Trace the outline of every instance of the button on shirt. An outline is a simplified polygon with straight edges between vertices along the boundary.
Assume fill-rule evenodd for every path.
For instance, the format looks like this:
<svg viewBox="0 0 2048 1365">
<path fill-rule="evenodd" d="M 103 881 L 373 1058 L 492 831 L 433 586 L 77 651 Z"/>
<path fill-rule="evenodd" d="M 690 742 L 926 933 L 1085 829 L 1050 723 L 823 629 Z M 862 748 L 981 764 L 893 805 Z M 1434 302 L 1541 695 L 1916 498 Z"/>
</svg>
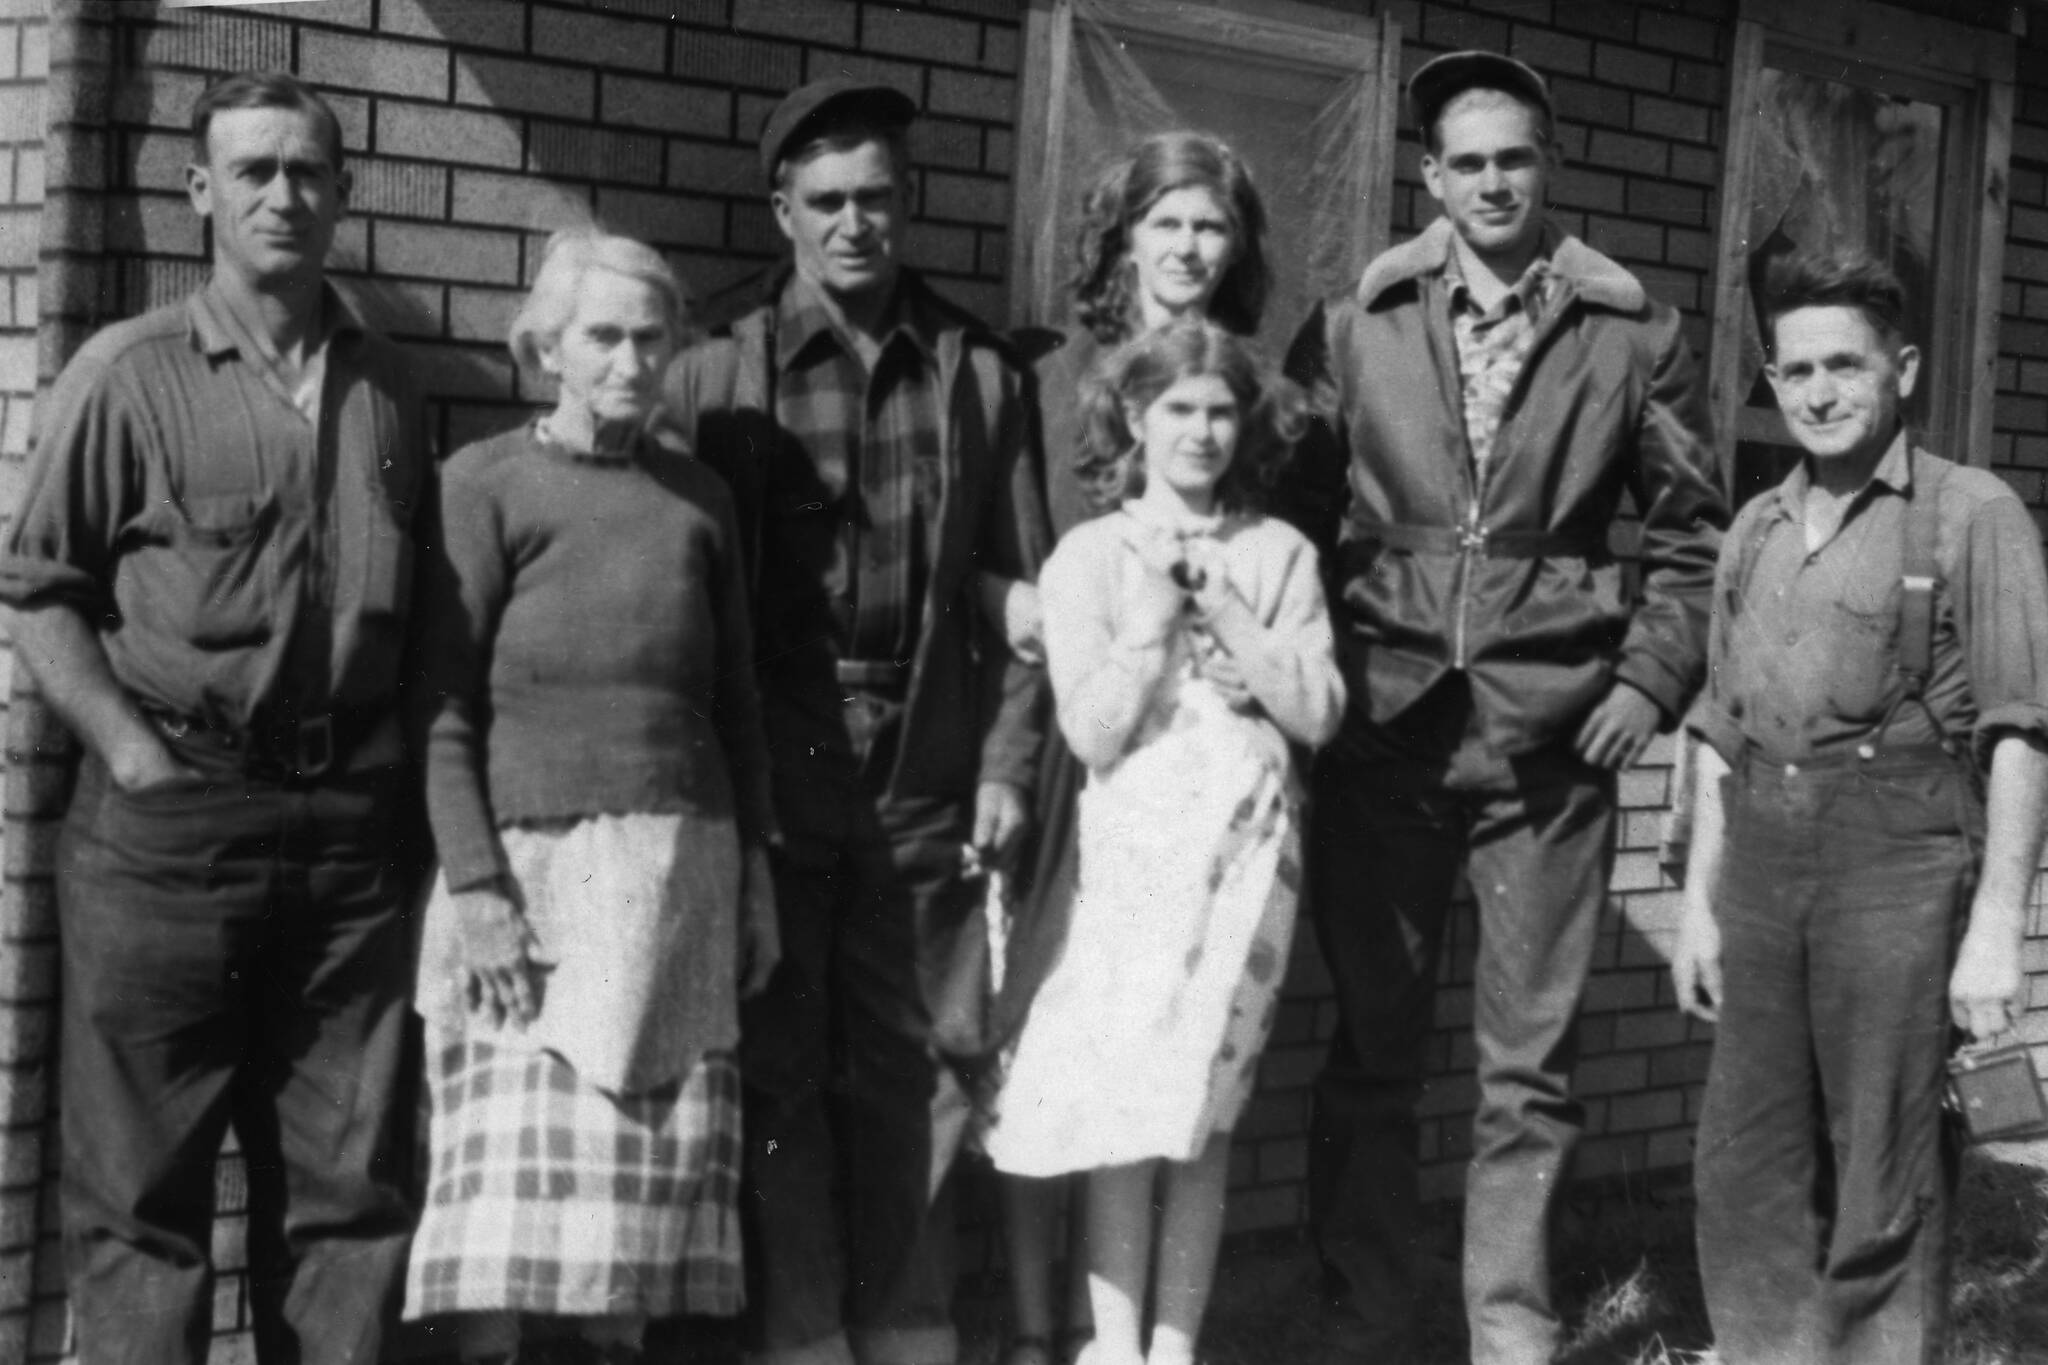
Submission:
<svg viewBox="0 0 2048 1365">
<path fill-rule="evenodd" d="M 1811 483 L 1805 464 L 1746 507 L 1726 539 L 1714 596 L 1708 684 L 1690 723 L 1731 764 L 1748 748 L 1772 763 L 1805 763 L 1869 741 L 1903 686 L 1895 665 L 1907 511 L 1924 486 L 1915 484 L 1903 433 L 1892 445 L 1830 539 L 1812 552 L 1807 549 L 1803 507 Z M 1927 702 L 1947 735 L 1985 741 L 1989 731 L 2003 726 L 2048 738 L 2048 592 L 2036 526 L 2011 488 L 1986 471 L 1952 467 L 1938 489 L 1936 558 L 1940 576 Z M 1940 737 L 1920 706 L 1900 706 L 1882 740 L 1886 749 L 1935 743 Z M 1752 561 L 1745 584 L 1734 583 L 1743 557 Z"/>
<path fill-rule="evenodd" d="M 70 604 L 98 629 L 116 680 L 141 701 L 227 729 L 245 728 L 261 710 L 368 710 L 388 704 L 395 696 L 412 575 L 411 527 L 431 475 L 421 418 L 398 350 L 363 328 L 331 290 L 325 299 L 328 335 L 301 374 L 286 378 L 211 286 L 184 302 L 105 329 L 79 352 L 45 401 L 39 451 L 0 562 L 0 600 L 17 607 Z"/>
<path fill-rule="evenodd" d="M 764 529 L 761 599 L 773 616 L 761 623 L 764 658 L 831 645 L 839 657 L 902 660 L 906 669 L 916 644 L 941 480 L 940 401 L 934 327 L 909 291 L 899 290 L 872 371 L 840 330 L 813 284 L 794 276 L 782 295 L 776 327 L 776 419 L 785 436 L 775 466 L 770 515 Z"/>
<path fill-rule="evenodd" d="M 1462 275 L 1456 249 L 1448 253 L 1444 278 L 1460 374 L 1463 414 L 1475 473 L 1483 478 L 1511 393 L 1533 347 L 1551 294 L 1553 278 L 1548 256 L 1539 256 L 1491 310 L 1481 307 Z"/>
</svg>

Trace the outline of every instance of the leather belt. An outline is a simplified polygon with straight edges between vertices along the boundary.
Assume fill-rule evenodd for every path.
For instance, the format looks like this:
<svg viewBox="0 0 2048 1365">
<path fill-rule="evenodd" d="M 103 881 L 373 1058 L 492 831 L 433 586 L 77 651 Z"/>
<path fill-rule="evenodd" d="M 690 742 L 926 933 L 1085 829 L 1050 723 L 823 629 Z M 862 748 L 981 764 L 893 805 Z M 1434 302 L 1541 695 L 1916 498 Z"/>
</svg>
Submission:
<svg viewBox="0 0 2048 1365">
<path fill-rule="evenodd" d="M 259 717 L 243 730 L 215 727 L 203 719 L 156 707 L 144 707 L 145 714 L 173 745 L 205 750 L 232 760 L 246 776 L 271 779 L 309 780 L 335 773 L 393 765 L 402 761 L 405 749 L 395 709 L 343 711 L 291 718 Z"/>
<path fill-rule="evenodd" d="M 1475 553 L 1483 557 L 1501 559 L 1531 559 L 1558 556 L 1605 558 L 1610 553 L 1605 539 L 1580 533 L 1511 529 L 1490 530 L 1482 526 L 1452 527 L 1402 525 L 1379 523 L 1353 523 L 1349 528 L 1351 538 L 1403 551 L 1448 554 Z"/>
<path fill-rule="evenodd" d="M 842 658 L 835 661 L 836 680 L 842 685 L 861 688 L 874 691 L 901 692 L 907 687 L 910 671 L 909 661 L 899 661 L 891 659 L 862 659 Z"/>
</svg>

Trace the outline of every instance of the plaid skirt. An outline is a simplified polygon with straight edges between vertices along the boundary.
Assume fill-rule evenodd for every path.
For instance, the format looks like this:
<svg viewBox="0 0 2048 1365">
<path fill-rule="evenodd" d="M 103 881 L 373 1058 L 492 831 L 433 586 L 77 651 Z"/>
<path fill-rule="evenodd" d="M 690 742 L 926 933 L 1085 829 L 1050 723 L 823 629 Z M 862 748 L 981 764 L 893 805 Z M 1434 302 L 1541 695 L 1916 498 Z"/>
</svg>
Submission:
<svg viewBox="0 0 2048 1365">
<path fill-rule="evenodd" d="M 732 1054 L 707 1052 L 678 1084 L 629 1095 L 611 1095 L 580 1081 L 573 1069 L 552 1053 L 501 1048 L 482 1040 L 430 1032 L 430 1172 L 424 1210 L 408 1267 L 406 1318 L 500 1309 L 550 1316 L 732 1314 L 744 1303 L 737 1197 L 740 1161 L 740 1080 Z"/>
</svg>

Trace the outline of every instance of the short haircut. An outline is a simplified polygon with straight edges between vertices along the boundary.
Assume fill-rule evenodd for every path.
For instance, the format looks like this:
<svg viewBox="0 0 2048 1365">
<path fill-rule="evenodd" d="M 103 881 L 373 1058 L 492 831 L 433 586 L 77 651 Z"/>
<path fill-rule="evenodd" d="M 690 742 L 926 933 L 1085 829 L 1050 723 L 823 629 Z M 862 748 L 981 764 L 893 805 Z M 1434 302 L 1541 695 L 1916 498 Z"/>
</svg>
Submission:
<svg viewBox="0 0 2048 1365">
<path fill-rule="evenodd" d="M 667 261 L 653 248 L 637 240 L 589 227 L 557 231 L 549 238 L 531 290 L 511 325 L 507 344 L 517 364 L 530 378 L 541 375 L 540 352 L 542 345 L 554 342 L 573 318 L 581 283 L 590 272 L 604 270 L 648 284 L 663 301 L 672 339 L 681 346 L 688 319 L 688 302 L 684 288 Z"/>
<path fill-rule="evenodd" d="M 308 85 L 286 72 L 267 71 L 234 73 L 210 85 L 193 104 L 191 118 L 193 154 L 196 164 L 207 164 L 210 157 L 209 132 L 214 115 L 228 110 L 273 108 L 299 111 L 312 115 L 325 140 L 332 169 L 338 173 L 345 163 L 341 124 L 331 105 Z"/>
<path fill-rule="evenodd" d="M 1896 349 L 1905 339 L 1905 290 L 1898 276 L 1890 266 L 1866 251 L 1802 252 L 1775 262 L 1766 273 L 1762 298 L 1763 344 L 1766 356 L 1775 356 L 1775 325 L 1784 314 L 1807 307 L 1841 306 L 1859 309 L 1888 349 Z"/>
<path fill-rule="evenodd" d="M 1424 130 L 1426 149 L 1431 156 L 1440 155 L 1442 148 L 1441 128 L 1444 118 L 1476 94 L 1487 96 L 1492 101 L 1506 101 L 1529 111 L 1540 146 L 1548 147 L 1554 144 L 1554 131 L 1549 110 L 1520 91 L 1501 86 L 1485 84 L 1472 84 L 1446 98 Z"/>
<path fill-rule="evenodd" d="M 1101 174 L 1086 194 L 1076 237 L 1076 269 L 1073 281 L 1077 320 L 1105 344 L 1116 344 L 1136 331 L 1138 303 L 1129 262 L 1130 230 L 1165 194 L 1188 187 L 1206 188 L 1216 197 L 1230 223 L 1235 254 L 1209 302 L 1208 315 L 1230 330 L 1249 336 L 1257 331 L 1273 279 L 1264 251 L 1266 215 L 1261 198 L 1242 159 L 1224 142 L 1198 132 L 1174 131 L 1146 137 Z"/>
<path fill-rule="evenodd" d="M 1090 500 L 1098 509 L 1107 509 L 1142 492 L 1144 481 L 1143 449 L 1130 427 L 1127 412 L 1144 410 L 1180 380 L 1214 375 L 1223 379 L 1240 406 L 1240 427 L 1233 459 L 1216 487 L 1219 505 L 1232 512 L 1257 509 L 1307 426 L 1306 398 L 1296 385 L 1273 372 L 1245 338 L 1205 318 L 1186 316 L 1157 329 L 1142 332 L 1101 359 L 1081 386 L 1082 442 L 1073 462 Z"/>
<path fill-rule="evenodd" d="M 801 141 L 791 143 L 777 161 L 773 180 L 774 190 L 787 193 L 797 167 L 829 152 L 848 152 L 870 142 L 880 142 L 889 153 L 899 192 L 907 189 L 906 181 L 911 165 L 906 124 L 878 120 L 857 112 L 835 120 L 828 116 L 819 121 L 819 127 Z"/>
</svg>

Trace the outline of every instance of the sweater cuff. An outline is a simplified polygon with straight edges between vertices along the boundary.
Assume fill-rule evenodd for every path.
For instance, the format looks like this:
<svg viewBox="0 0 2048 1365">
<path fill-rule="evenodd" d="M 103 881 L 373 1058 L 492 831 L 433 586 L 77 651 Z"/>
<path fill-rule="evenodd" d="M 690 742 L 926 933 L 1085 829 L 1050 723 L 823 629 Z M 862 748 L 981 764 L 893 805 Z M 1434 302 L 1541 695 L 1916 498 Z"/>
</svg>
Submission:
<svg viewBox="0 0 2048 1365">
<path fill-rule="evenodd" d="M 471 891 L 493 885 L 510 887 L 513 880 L 494 832 L 488 832 L 482 839 L 465 840 L 458 844 L 444 845 L 441 850 L 442 876 L 450 893 Z"/>
</svg>

